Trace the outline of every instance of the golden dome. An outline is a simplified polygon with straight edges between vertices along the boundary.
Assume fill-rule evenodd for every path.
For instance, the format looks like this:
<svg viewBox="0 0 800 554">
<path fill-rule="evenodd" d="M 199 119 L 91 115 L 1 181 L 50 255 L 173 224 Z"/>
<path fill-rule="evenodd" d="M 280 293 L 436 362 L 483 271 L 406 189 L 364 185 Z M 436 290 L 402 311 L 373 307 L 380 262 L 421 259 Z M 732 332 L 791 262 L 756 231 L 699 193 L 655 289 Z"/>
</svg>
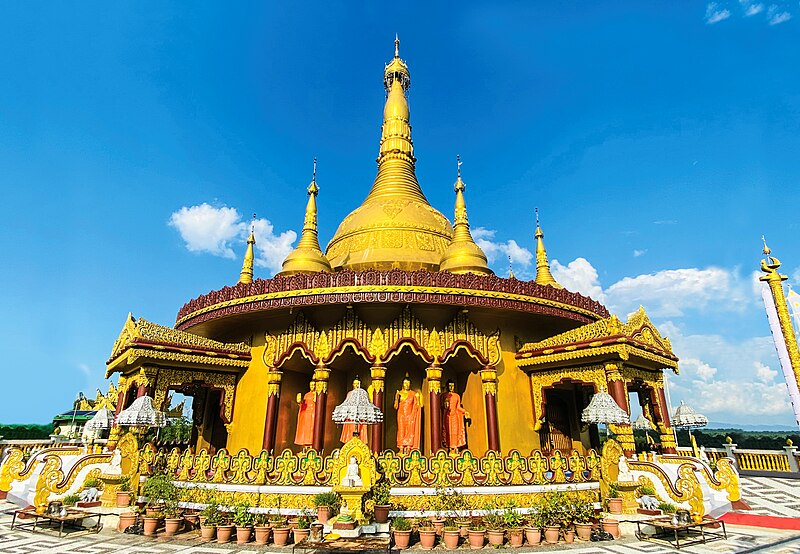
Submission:
<svg viewBox="0 0 800 554">
<path fill-rule="evenodd" d="M 385 67 L 384 82 L 387 93 L 378 162 L 378 172 L 370 193 L 361 205 L 344 219 L 327 247 L 326 254 L 333 269 L 388 269 L 397 268 L 407 270 L 426 269 L 436 271 L 453 235 L 453 229 L 446 217 L 432 207 L 424 195 L 416 178 L 408 105 L 406 97 L 410 79 L 406 64 L 399 56 L 399 40 L 395 40 L 395 58 Z"/>
<path fill-rule="evenodd" d="M 279 275 L 293 275 L 299 273 L 331 272 L 331 266 L 328 260 L 322 252 L 318 242 L 316 197 L 319 189 L 315 181 L 316 169 L 316 158 L 314 164 L 314 176 L 307 190 L 309 197 L 306 209 L 303 231 L 297 246 L 284 260 Z"/>
<path fill-rule="evenodd" d="M 486 275 L 494 273 L 488 266 L 486 255 L 475 242 L 470 232 L 464 195 L 465 185 L 461 178 L 460 169 L 461 161 L 459 156 L 458 163 L 458 174 L 454 189 L 456 193 L 454 224 L 454 236 L 441 261 L 440 270 L 455 273 L 473 273 Z"/>
</svg>

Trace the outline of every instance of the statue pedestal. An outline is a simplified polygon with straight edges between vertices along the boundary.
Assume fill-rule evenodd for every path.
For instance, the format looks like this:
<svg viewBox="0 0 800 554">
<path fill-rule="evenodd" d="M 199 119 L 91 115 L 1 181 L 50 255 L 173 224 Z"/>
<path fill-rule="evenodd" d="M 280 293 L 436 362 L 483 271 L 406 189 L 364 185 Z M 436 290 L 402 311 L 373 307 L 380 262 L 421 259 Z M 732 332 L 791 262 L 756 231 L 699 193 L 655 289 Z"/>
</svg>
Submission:
<svg viewBox="0 0 800 554">
<path fill-rule="evenodd" d="M 332 490 L 337 493 L 342 497 L 343 504 L 347 509 L 347 513 L 352 517 L 354 521 L 360 524 L 366 524 L 367 522 L 362 510 L 363 496 L 372 490 L 368 487 L 349 487 L 341 486 L 334 486 Z"/>
<path fill-rule="evenodd" d="M 636 514 L 639 507 L 636 496 L 636 492 L 640 485 L 640 483 L 633 481 L 617 481 L 616 485 L 623 501 L 622 504 L 622 510 L 623 514 Z"/>
<path fill-rule="evenodd" d="M 116 494 L 120 489 L 120 485 L 124 476 L 120 474 L 102 474 L 98 477 L 103 483 L 103 491 L 100 500 L 102 507 L 116 507 Z"/>
</svg>

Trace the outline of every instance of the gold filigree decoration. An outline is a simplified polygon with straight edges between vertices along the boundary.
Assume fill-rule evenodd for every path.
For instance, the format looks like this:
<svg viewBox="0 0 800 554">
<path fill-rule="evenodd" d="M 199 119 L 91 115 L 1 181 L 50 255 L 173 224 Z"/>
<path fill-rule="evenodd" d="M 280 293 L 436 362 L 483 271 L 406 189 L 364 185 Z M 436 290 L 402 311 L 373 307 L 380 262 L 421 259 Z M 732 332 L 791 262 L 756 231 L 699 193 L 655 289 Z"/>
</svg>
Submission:
<svg viewBox="0 0 800 554">
<path fill-rule="evenodd" d="M 166 368 L 160 368 L 155 388 L 153 404 L 159 410 L 166 399 L 168 388 L 195 383 L 200 383 L 214 389 L 220 389 L 223 393 L 221 416 L 225 423 L 231 423 L 233 414 L 237 376 L 233 373 L 226 373 L 195 370 L 189 370 Z"/>
</svg>

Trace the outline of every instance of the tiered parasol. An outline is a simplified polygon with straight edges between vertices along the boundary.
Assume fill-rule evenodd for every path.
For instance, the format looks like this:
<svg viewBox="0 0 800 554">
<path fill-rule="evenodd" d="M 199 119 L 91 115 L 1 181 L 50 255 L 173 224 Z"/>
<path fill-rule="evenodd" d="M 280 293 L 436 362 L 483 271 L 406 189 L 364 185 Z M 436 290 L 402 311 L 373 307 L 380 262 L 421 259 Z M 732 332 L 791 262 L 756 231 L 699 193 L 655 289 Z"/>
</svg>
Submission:
<svg viewBox="0 0 800 554">
<path fill-rule="evenodd" d="M 110 429 L 113 426 L 115 414 L 110 410 L 106 408 L 101 408 L 96 413 L 92 419 L 88 421 L 84 428 L 92 431 L 96 433 L 97 431 Z"/>
<path fill-rule="evenodd" d="M 152 427 L 163 428 L 167 423 L 165 413 L 157 410 L 153 406 L 153 400 L 150 396 L 145 395 L 134 400 L 130 407 L 120 412 L 116 420 L 117 424 L 122 426 L 137 427 Z"/>
<path fill-rule="evenodd" d="M 348 395 L 342 404 L 334 408 L 332 416 L 333 421 L 338 424 L 343 424 L 348 422 L 371 425 L 383 422 L 383 414 L 379 408 L 370 402 L 368 394 L 366 390 L 359 388 L 354 388 Z"/>
<path fill-rule="evenodd" d="M 595 393 L 592 397 L 589 404 L 583 411 L 581 417 L 582 424 L 606 424 L 606 436 L 608 436 L 608 425 L 613 424 L 617 425 L 630 423 L 630 417 L 602 387 L 601 390 Z"/>
<path fill-rule="evenodd" d="M 683 428 L 688 429 L 690 441 L 694 447 L 691 430 L 694 428 L 698 428 L 705 427 L 708 423 L 707 417 L 694 411 L 692 408 L 686 405 L 682 400 L 680 405 L 676 410 L 672 419 L 672 423 L 675 428 Z"/>
</svg>

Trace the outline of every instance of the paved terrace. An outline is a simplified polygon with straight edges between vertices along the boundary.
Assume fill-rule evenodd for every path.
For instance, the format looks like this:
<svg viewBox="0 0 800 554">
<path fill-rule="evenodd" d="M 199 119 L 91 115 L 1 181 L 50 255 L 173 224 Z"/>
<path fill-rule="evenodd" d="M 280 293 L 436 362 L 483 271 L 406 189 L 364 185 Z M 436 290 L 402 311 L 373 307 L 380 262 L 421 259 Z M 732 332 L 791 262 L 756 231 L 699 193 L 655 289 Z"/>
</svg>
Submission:
<svg viewBox="0 0 800 554">
<path fill-rule="evenodd" d="M 11 529 L 11 511 L 17 507 L 4 501 L 0 506 L 0 553 L 9 554 L 137 554 L 207 553 L 211 554 L 273 552 L 291 553 L 291 546 L 283 548 L 249 546 L 219 545 L 200 541 L 197 533 L 185 533 L 168 540 L 121 534 L 107 527 L 99 533 L 59 539 L 53 535 Z M 728 525 L 728 540 L 683 548 L 679 551 L 696 554 L 707 553 L 732 553 L 759 552 L 781 554 L 800 553 L 800 531 L 788 531 L 733 525 Z M 741 477 L 743 497 L 753 508 L 753 514 L 800 518 L 800 481 L 796 480 L 758 477 Z M 552 551 L 567 552 L 571 554 L 612 553 L 620 554 L 677 552 L 677 550 L 653 543 L 637 541 L 632 535 L 616 541 L 603 543 L 577 543 L 570 546 L 544 547 L 508 549 L 508 552 L 535 552 Z M 423 553 L 416 544 L 409 552 Z M 461 547 L 457 552 L 469 552 L 469 547 Z M 447 552 L 442 548 L 437 547 L 433 553 Z M 495 552 L 488 548 L 481 552 Z"/>
</svg>

